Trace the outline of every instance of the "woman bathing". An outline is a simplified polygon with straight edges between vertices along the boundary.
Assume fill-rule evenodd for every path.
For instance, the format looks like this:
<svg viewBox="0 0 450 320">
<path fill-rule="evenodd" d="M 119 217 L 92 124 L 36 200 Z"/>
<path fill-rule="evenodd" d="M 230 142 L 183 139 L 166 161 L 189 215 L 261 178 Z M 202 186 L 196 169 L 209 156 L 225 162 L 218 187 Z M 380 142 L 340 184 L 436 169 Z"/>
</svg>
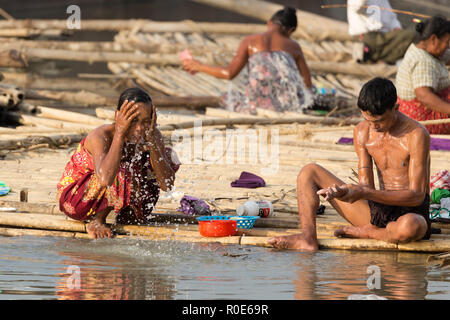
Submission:
<svg viewBox="0 0 450 320">
<path fill-rule="evenodd" d="M 87 232 L 94 238 L 111 237 L 111 230 L 105 224 L 107 215 L 113 210 L 118 214 L 116 223 L 127 223 L 146 222 L 146 218 L 151 212 L 159 197 L 159 190 L 167 191 L 172 188 L 179 165 L 176 161 L 172 161 L 171 149 L 164 146 L 162 135 L 156 127 L 156 110 L 149 95 L 139 88 L 129 88 L 121 94 L 115 115 L 115 123 L 102 126 L 94 130 L 83 139 L 69 161 L 57 186 L 57 198 L 59 202 L 61 211 L 71 218 L 83 221 L 90 221 L 86 228 Z"/>
<path fill-rule="evenodd" d="M 201 72 L 220 78 L 231 80 L 236 77 L 247 63 L 248 77 L 244 96 L 238 92 L 233 92 L 224 99 L 227 106 L 234 111 L 250 114 L 257 114 L 257 108 L 262 108 L 280 112 L 289 111 L 301 111 L 313 104 L 313 97 L 310 90 L 312 86 L 309 68 L 306 63 L 301 48 L 298 43 L 289 37 L 297 29 L 297 19 L 294 8 L 286 8 L 275 13 L 267 24 L 268 30 L 261 34 L 256 34 L 248 36 L 241 41 L 235 56 L 229 65 L 225 67 L 206 65 L 194 59 L 184 59 L 183 64 L 184 69 L 192 73 Z"/>
</svg>

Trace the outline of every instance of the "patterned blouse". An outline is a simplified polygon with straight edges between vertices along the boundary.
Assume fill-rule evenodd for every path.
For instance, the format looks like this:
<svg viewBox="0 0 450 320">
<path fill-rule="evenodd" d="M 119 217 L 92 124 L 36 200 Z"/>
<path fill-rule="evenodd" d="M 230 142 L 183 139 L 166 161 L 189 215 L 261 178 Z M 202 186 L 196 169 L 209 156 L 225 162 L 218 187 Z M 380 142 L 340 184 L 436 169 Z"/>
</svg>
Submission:
<svg viewBox="0 0 450 320">
<path fill-rule="evenodd" d="M 224 97 L 223 102 L 228 109 L 238 112 L 249 114 L 257 114 L 257 108 L 261 108 L 279 112 L 292 111 L 301 112 L 308 107 L 313 104 L 313 96 L 310 90 L 306 87 L 303 79 L 293 58 L 289 53 L 282 51 L 262 51 L 251 55 L 248 61 L 247 66 L 243 71 L 243 75 L 246 79 L 245 93 L 237 90 L 230 90 Z"/>
<path fill-rule="evenodd" d="M 444 62 L 444 59 L 437 59 L 426 51 L 417 47 L 415 44 L 411 44 L 399 66 L 396 78 L 396 85 L 398 97 L 404 100 L 412 100 L 416 98 L 414 90 L 420 87 L 432 87 L 435 93 L 442 91 L 450 86 L 450 81 L 449 74 Z"/>
</svg>

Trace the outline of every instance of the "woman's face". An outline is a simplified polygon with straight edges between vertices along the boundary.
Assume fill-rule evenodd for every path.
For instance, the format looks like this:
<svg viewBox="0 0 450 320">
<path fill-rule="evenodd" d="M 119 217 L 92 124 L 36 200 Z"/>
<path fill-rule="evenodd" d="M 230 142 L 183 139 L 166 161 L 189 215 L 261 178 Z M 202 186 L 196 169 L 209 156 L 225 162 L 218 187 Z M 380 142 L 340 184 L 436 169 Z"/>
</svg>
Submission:
<svg viewBox="0 0 450 320">
<path fill-rule="evenodd" d="M 450 44 L 450 33 L 446 33 L 445 35 L 440 38 L 439 38 L 435 35 L 433 35 L 427 40 L 428 44 L 426 47 L 426 51 L 427 51 L 432 55 L 438 58 L 442 57 L 446 50 L 449 48 Z"/>
</svg>

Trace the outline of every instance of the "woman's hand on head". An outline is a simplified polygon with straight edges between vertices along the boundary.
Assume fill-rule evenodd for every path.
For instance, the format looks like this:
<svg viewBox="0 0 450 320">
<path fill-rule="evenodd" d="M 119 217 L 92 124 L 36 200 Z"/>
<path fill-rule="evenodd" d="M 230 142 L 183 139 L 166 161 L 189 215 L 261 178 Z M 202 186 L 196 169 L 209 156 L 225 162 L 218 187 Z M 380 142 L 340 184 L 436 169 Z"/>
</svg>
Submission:
<svg viewBox="0 0 450 320">
<path fill-rule="evenodd" d="M 125 100 L 120 109 L 116 112 L 115 125 L 115 133 L 122 137 L 122 138 L 126 136 L 133 120 L 139 115 L 139 112 L 135 101 L 131 101 Z"/>
</svg>

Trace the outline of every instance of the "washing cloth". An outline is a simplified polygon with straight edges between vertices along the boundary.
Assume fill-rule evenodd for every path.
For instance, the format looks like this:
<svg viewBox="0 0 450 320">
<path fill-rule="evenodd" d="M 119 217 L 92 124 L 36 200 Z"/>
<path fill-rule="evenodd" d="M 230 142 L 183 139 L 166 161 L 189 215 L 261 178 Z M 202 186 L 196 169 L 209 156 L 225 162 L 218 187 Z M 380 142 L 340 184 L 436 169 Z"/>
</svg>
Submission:
<svg viewBox="0 0 450 320">
<path fill-rule="evenodd" d="M 191 215 L 211 215 L 211 210 L 208 204 L 204 201 L 195 197 L 191 196 L 183 196 L 183 197 L 180 201 L 180 207 L 177 211 L 181 211 L 186 214 Z"/>
</svg>

